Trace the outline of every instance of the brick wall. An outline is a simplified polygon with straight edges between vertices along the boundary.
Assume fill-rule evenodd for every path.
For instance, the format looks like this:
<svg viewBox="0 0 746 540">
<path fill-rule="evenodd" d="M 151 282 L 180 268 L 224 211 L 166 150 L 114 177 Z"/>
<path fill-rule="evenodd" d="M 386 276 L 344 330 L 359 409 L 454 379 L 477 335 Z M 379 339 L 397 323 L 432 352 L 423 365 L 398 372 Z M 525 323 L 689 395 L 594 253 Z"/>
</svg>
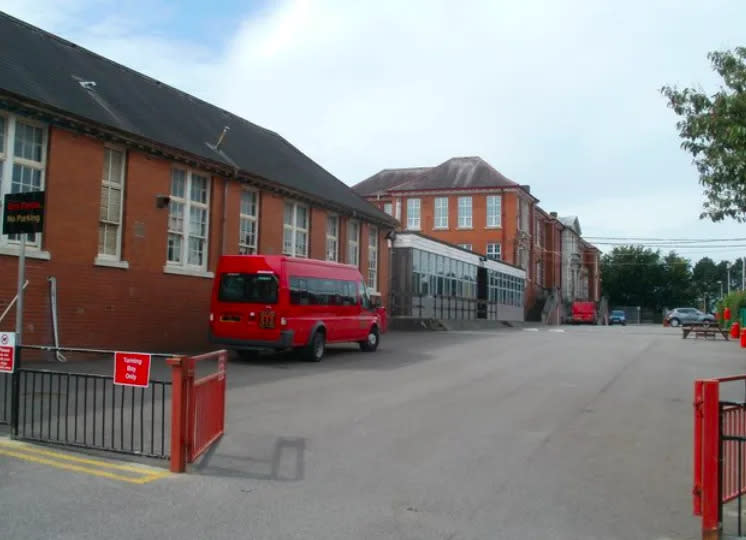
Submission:
<svg viewBox="0 0 746 540">
<path fill-rule="evenodd" d="M 94 265 L 98 249 L 99 196 L 105 145 L 99 140 L 56 128 L 49 128 L 46 178 L 47 202 L 42 249 L 50 254 L 50 260 L 27 258 L 27 288 L 24 315 L 24 342 L 30 344 L 51 344 L 53 339 L 50 319 L 48 277 L 55 276 L 58 286 L 59 333 L 62 344 L 67 346 L 179 352 L 205 349 L 212 279 L 205 277 L 184 276 L 164 273 L 167 244 L 168 208 L 157 208 L 155 195 L 170 193 L 171 162 L 132 150 L 128 150 L 123 217 L 122 258 L 130 266 L 126 269 Z M 240 184 L 213 175 L 211 184 L 208 259 L 208 269 L 213 270 L 221 253 L 238 253 Z M 281 253 L 284 198 L 264 190 L 259 195 L 259 250 L 263 253 Z M 4 309 L 16 293 L 17 257 L 0 254 L 0 310 Z M 310 255 L 324 259 L 326 211 L 314 207 L 311 212 Z M 380 280 L 388 281 L 387 259 L 381 251 Z M 0 326 L 4 331 L 15 328 L 14 314 L 12 310 Z M 367 256 L 367 244 L 361 243 L 361 259 Z M 367 265 L 363 273 L 367 278 Z"/>
</svg>

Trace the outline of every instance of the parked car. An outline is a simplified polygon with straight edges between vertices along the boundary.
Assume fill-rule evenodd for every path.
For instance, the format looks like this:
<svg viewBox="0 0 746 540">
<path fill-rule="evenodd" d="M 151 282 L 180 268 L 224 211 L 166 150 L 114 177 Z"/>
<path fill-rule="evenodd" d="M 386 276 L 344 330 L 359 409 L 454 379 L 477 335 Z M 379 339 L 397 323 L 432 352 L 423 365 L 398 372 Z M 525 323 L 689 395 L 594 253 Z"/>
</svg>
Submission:
<svg viewBox="0 0 746 540">
<path fill-rule="evenodd" d="M 684 325 L 690 325 L 701 324 L 706 326 L 715 324 L 716 320 L 713 315 L 703 312 L 695 308 L 687 307 L 682 308 L 676 308 L 670 311 L 666 316 L 667 323 L 671 326 L 676 327 Z"/>
<path fill-rule="evenodd" d="M 620 324 L 626 327 L 626 316 L 624 310 L 612 310 L 609 317 L 608 323 L 609 325 Z"/>
<path fill-rule="evenodd" d="M 588 301 L 576 301 L 572 303 L 570 323 L 575 324 L 585 323 L 588 324 L 597 324 L 597 316 L 595 303 Z"/>
</svg>

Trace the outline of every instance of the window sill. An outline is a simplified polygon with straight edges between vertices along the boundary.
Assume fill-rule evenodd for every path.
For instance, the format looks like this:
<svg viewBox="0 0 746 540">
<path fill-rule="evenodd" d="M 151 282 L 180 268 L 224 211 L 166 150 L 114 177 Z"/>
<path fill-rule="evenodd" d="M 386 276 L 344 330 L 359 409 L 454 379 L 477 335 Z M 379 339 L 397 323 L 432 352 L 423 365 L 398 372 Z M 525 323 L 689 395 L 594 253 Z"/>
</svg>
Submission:
<svg viewBox="0 0 746 540">
<path fill-rule="evenodd" d="M 421 229 L 419 227 L 415 228 L 411 227 L 407 227 L 406 230 L 409 231 L 419 232 Z"/>
<path fill-rule="evenodd" d="M 102 257 L 96 257 L 94 260 L 94 265 L 97 266 L 108 267 L 122 269 L 129 269 L 129 265 L 127 261 L 123 261 L 119 260 L 109 259 Z"/>
<path fill-rule="evenodd" d="M 209 271 L 173 266 L 169 265 L 165 265 L 163 269 L 163 273 L 169 274 L 205 278 L 214 278 L 214 273 Z"/>
<path fill-rule="evenodd" d="M 433 227 L 433 230 L 443 231 L 445 230 L 449 230 L 449 227 L 445 226 L 446 227 Z"/>
<path fill-rule="evenodd" d="M 485 229 L 489 229 L 493 230 L 500 229 L 503 227 L 500 225 L 494 225 L 490 226 L 485 226 Z"/>
<path fill-rule="evenodd" d="M 457 230 L 472 230 L 474 229 L 473 226 L 467 226 L 463 227 L 457 227 Z"/>
<path fill-rule="evenodd" d="M 44 260 L 51 260 L 51 254 L 47 251 L 42 251 L 37 248 L 27 247 L 25 253 L 25 258 Z M 19 256 L 20 252 L 20 248 L 13 245 L 9 246 L 0 246 L 0 255 Z"/>
</svg>

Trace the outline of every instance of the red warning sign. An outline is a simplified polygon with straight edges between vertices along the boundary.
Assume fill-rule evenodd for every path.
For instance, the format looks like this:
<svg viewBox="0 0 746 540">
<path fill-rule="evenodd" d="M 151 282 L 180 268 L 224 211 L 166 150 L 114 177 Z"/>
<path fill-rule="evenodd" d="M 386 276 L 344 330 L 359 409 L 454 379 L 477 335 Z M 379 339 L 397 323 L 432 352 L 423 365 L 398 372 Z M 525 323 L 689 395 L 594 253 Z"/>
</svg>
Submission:
<svg viewBox="0 0 746 540">
<path fill-rule="evenodd" d="M 139 387 L 147 387 L 149 383 L 151 359 L 151 355 L 142 353 L 115 352 L 114 363 L 114 384 Z"/>
<path fill-rule="evenodd" d="M 15 365 L 14 361 L 15 345 L 15 333 L 11 332 L 0 332 L 0 372 L 9 373 L 13 373 Z"/>
</svg>

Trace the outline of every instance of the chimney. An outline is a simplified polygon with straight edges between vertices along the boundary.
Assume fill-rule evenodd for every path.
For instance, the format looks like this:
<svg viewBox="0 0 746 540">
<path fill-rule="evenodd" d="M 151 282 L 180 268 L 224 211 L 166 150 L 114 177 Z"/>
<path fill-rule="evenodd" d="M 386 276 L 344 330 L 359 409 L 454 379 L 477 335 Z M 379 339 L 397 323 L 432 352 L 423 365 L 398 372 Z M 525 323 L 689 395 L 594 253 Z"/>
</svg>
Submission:
<svg viewBox="0 0 746 540">
<path fill-rule="evenodd" d="M 557 219 L 558 215 L 558 213 L 556 212 L 550 212 L 550 216 L 555 219 Z"/>
</svg>

